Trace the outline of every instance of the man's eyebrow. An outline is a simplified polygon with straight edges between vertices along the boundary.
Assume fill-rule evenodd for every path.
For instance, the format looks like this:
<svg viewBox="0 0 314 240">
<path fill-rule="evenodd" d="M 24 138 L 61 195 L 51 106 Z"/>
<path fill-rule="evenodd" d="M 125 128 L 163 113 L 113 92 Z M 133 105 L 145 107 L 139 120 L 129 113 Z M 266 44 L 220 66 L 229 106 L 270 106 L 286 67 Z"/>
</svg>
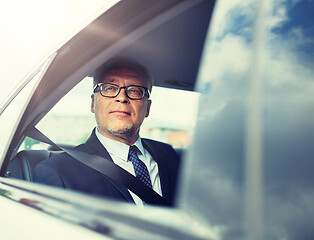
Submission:
<svg viewBox="0 0 314 240">
<path fill-rule="evenodd" d="M 109 83 L 114 82 L 116 82 L 116 79 L 113 77 L 107 78 L 105 77 L 103 82 Z"/>
</svg>

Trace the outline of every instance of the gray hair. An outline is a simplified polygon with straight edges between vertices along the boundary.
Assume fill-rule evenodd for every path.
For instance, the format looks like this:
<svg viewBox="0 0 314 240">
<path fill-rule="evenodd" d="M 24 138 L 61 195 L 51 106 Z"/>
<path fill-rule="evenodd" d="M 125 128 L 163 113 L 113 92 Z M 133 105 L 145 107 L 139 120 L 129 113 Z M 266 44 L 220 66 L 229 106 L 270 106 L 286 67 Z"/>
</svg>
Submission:
<svg viewBox="0 0 314 240">
<path fill-rule="evenodd" d="M 147 68 L 143 65 L 135 61 L 133 58 L 124 56 L 118 56 L 110 59 L 103 64 L 95 70 L 93 80 L 94 87 L 99 83 L 103 81 L 104 77 L 109 73 L 114 70 L 125 69 L 133 72 L 139 75 L 142 79 L 148 83 L 148 88 L 151 92 L 153 84 L 153 78 L 151 74 Z"/>
</svg>

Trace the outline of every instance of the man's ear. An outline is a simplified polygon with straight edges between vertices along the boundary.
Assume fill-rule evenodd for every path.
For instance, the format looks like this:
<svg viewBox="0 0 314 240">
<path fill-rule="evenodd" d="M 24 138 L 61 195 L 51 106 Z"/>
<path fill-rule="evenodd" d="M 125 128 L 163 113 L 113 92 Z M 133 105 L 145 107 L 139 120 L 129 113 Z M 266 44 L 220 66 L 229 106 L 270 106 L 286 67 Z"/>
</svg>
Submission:
<svg viewBox="0 0 314 240">
<path fill-rule="evenodd" d="M 94 109 L 95 101 L 95 97 L 93 93 L 91 96 L 91 112 L 94 113 L 95 112 Z"/>
<path fill-rule="evenodd" d="M 150 112 L 151 102 L 152 104 L 151 100 L 148 100 L 148 103 L 145 117 L 148 117 Z"/>
</svg>

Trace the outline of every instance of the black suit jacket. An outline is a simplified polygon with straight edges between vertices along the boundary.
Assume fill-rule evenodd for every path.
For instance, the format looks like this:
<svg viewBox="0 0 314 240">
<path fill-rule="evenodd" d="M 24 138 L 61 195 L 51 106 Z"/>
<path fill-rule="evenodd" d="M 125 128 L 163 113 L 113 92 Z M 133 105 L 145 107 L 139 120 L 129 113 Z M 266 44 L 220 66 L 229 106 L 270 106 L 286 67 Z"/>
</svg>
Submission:
<svg viewBox="0 0 314 240">
<path fill-rule="evenodd" d="M 34 181 L 40 183 L 61 187 L 91 194 L 99 195 L 117 200 L 126 201 L 134 203 L 133 199 L 126 188 L 108 177 L 89 167 L 65 153 L 61 153 L 39 163 L 34 170 Z M 175 151 L 170 145 L 156 141 L 147 139 L 142 139 L 143 146 L 152 156 L 158 165 L 160 179 L 162 192 L 163 197 L 172 205 L 174 204 L 176 191 L 179 166 L 180 162 L 178 154 Z M 112 159 L 107 151 L 100 142 L 96 136 L 94 130 L 85 144 L 80 145 L 75 148 L 76 150 L 86 152 L 103 157 L 112 161 Z"/>
</svg>

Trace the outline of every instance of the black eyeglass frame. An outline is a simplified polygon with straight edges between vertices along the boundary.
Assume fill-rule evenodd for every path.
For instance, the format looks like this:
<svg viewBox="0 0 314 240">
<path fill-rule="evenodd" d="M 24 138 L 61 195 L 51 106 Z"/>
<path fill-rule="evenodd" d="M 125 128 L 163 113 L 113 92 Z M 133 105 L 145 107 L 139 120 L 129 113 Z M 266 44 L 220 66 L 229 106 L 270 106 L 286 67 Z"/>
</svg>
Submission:
<svg viewBox="0 0 314 240">
<path fill-rule="evenodd" d="M 125 89 L 125 92 L 128 98 L 134 100 L 140 100 L 144 98 L 146 94 L 149 100 L 150 94 L 150 92 L 148 88 L 141 86 L 137 85 L 133 85 L 125 86 L 122 87 L 118 85 L 110 83 L 98 83 L 94 88 L 93 92 L 96 93 L 96 92 L 100 92 L 100 94 L 104 97 L 113 98 L 117 97 L 120 93 L 121 89 Z M 112 85 L 118 87 L 118 91 L 116 95 L 114 96 L 105 96 L 103 95 L 101 90 L 100 89 L 101 86 L 105 84 L 107 84 Z M 145 91 L 145 92 L 142 98 L 133 98 L 128 95 L 128 91 L 126 90 L 130 87 L 139 87 L 144 89 Z"/>
</svg>

